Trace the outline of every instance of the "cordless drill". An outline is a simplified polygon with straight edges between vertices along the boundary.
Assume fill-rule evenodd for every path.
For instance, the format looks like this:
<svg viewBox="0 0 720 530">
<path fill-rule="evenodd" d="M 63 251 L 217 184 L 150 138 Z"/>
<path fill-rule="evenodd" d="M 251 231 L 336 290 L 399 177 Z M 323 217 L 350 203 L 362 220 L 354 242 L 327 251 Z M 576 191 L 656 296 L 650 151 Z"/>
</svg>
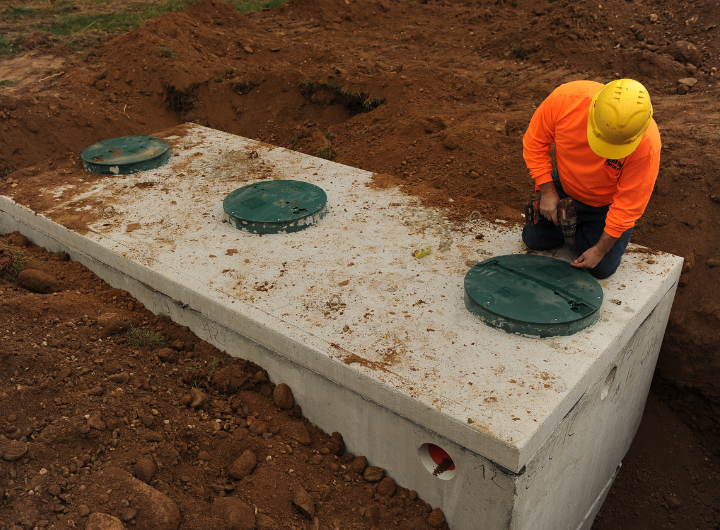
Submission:
<svg viewBox="0 0 720 530">
<path fill-rule="evenodd" d="M 577 216 L 573 199 L 568 197 L 559 201 L 557 205 L 557 212 L 559 223 L 565 239 L 566 244 L 572 249 L 575 243 L 575 237 L 577 229 Z M 525 203 L 525 223 L 535 225 L 545 218 L 540 211 L 540 200 L 536 200 Z"/>
</svg>

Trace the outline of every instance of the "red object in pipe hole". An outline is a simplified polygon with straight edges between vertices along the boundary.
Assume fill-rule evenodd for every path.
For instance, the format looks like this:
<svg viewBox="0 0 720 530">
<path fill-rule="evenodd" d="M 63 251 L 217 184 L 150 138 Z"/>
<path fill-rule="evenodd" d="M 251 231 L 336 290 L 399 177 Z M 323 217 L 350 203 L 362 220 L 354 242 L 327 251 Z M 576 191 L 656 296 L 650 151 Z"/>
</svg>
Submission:
<svg viewBox="0 0 720 530">
<path fill-rule="evenodd" d="M 453 462 L 447 469 L 449 471 L 454 470 L 455 466 L 454 462 L 448 453 L 440 447 L 434 444 L 428 444 L 428 451 L 433 461 L 437 464 L 442 464 L 444 460 L 450 460 L 450 462 Z"/>
</svg>

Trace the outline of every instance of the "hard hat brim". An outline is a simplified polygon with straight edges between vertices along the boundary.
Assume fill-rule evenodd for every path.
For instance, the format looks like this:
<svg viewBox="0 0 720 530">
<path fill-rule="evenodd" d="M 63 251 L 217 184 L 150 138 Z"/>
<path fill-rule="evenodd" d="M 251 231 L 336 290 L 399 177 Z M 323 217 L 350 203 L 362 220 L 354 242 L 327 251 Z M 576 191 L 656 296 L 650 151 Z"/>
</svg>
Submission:
<svg viewBox="0 0 720 530">
<path fill-rule="evenodd" d="M 644 133 L 638 136 L 635 140 L 621 145 L 611 144 L 596 136 L 593 132 L 590 119 L 588 116 L 587 131 L 587 135 L 588 143 L 592 150 L 600 157 L 610 159 L 620 159 L 629 156 L 639 145 L 644 137 Z"/>
</svg>

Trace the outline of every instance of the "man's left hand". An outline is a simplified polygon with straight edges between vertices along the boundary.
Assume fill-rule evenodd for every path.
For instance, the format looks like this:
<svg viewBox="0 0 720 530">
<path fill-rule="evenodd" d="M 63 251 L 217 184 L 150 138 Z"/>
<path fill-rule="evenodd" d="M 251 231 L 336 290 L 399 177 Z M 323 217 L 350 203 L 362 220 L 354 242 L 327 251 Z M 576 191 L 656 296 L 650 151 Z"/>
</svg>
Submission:
<svg viewBox="0 0 720 530">
<path fill-rule="evenodd" d="M 577 268 L 587 269 L 591 269 L 597 266 L 599 262 L 600 262 L 604 255 L 598 248 L 597 246 L 593 246 L 587 250 L 573 262 L 571 262 L 571 265 Z"/>
</svg>

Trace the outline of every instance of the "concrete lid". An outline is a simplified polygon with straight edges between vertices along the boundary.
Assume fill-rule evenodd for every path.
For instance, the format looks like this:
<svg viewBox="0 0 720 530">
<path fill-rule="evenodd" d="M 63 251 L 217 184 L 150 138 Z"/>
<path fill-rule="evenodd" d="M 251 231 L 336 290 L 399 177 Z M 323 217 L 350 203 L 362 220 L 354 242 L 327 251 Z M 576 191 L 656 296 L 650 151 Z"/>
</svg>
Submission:
<svg viewBox="0 0 720 530">
<path fill-rule="evenodd" d="M 514 335 L 486 326 L 464 307 L 463 278 L 472 265 L 494 255 L 524 253 L 518 228 L 474 218 L 460 228 L 398 189 L 375 189 L 371 173 L 188 123 L 166 137 L 176 154 L 166 166 L 140 174 L 104 178 L 76 195 L 66 192 L 45 215 L 68 214 L 77 198 L 100 199 L 97 209 L 112 207 L 114 214 L 95 223 L 86 237 L 136 263 L 138 279 L 302 365 L 478 453 L 515 473 L 521 469 L 678 279 L 682 259 L 666 254 L 649 254 L 631 248 L 615 276 L 601 282 L 605 297 L 599 322 L 575 335 L 543 339 Z M 321 223 L 301 232 L 260 236 L 244 233 L 222 222 L 224 195 L 245 184 L 271 178 L 290 178 L 317 184 L 328 193 L 328 214 Z M 418 258 L 413 255 L 432 247 L 428 255 Z M 41 192 L 58 196 L 53 189 Z"/>
</svg>

